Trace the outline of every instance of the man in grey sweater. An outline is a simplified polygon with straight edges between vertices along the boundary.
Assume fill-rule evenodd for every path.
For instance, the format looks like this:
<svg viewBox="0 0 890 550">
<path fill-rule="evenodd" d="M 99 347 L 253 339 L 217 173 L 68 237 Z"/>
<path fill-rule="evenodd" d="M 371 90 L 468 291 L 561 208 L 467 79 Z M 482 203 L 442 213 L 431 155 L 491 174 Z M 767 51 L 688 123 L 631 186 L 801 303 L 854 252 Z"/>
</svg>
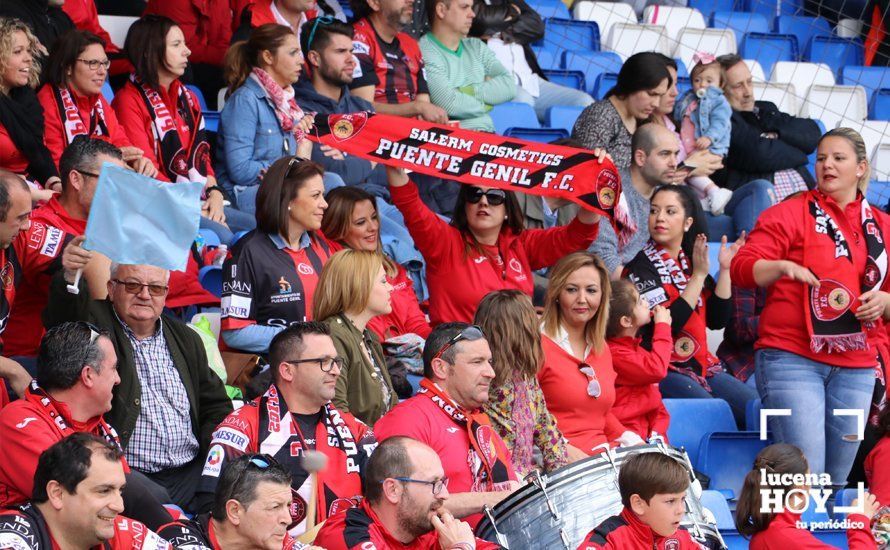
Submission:
<svg viewBox="0 0 890 550">
<path fill-rule="evenodd" d="M 619 279 L 624 266 L 642 249 L 649 238 L 648 219 L 651 195 L 658 186 L 674 182 L 680 148 L 678 136 L 663 126 L 655 124 L 646 124 L 639 127 L 632 137 L 631 150 L 632 157 L 629 169 L 620 171 L 622 186 L 622 192 L 626 198 L 630 216 L 634 221 L 637 227 L 630 240 L 623 246 L 619 246 L 617 237 L 610 224 L 600 224 L 599 234 L 595 242 L 590 246 L 590 251 L 598 255 L 604 262 L 613 279 Z"/>
</svg>

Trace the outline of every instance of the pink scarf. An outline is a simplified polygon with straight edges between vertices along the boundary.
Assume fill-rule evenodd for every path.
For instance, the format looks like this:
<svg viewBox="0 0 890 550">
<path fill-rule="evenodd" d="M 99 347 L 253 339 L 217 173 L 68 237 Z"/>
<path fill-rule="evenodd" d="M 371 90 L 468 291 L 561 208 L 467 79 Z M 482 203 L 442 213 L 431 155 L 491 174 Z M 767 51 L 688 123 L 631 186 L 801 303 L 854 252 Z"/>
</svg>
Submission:
<svg viewBox="0 0 890 550">
<path fill-rule="evenodd" d="M 303 118 L 304 114 L 294 99 L 293 89 L 290 85 L 287 89 L 282 88 L 266 71 L 255 67 L 251 75 L 260 85 L 273 104 L 276 116 L 282 129 L 293 134 L 298 144 L 304 137 L 304 133 L 300 128 L 298 123 Z"/>
</svg>

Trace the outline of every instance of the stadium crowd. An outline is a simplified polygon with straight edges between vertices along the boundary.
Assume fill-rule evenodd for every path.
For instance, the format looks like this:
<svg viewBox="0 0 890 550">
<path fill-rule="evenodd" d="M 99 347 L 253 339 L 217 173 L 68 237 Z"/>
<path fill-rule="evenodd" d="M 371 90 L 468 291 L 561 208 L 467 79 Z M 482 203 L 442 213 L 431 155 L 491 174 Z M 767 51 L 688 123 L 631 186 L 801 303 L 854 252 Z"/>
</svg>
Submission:
<svg viewBox="0 0 890 550">
<path fill-rule="evenodd" d="M 534 469 L 550 471 L 613 449 L 669 443 L 670 415 L 662 399 L 724 399 L 741 430 L 751 401 L 792 414 L 768 419 L 773 443 L 758 454 L 738 499 L 736 523 L 753 548 L 823 547 L 796 523 L 802 510 L 762 511 L 760 474 L 827 474 L 832 492 L 860 480 L 869 488 L 860 513 L 849 516 L 865 526 L 890 498 L 890 411 L 885 380 L 890 368 L 890 280 L 887 276 L 890 216 L 865 198 L 871 170 L 863 138 L 848 127 L 822 132 L 816 122 L 754 99 L 751 72 L 740 56 L 699 53 L 690 72 L 693 90 L 680 96 L 676 60 L 648 51 L 628 57 L 603 100 L 547 80 L 529 44 L 543 36 L 542 18 L 522 0 L 351 0 L 350 23 L 338 2 L 306 0 L 151 0 L 118 45 L 101 26 L 93 0 L 4 0 L 0 5 L 0 378 L 0 548 L 277 548 L 478 550 L 500 547 L 473 534 L 484 512 L 515 492 Z M 606 218 L 567 201 L 412 173 L 308 139 L 319 117 L 365 111 L 493 133 L 492 106 L 510 101 L 530 104 L 540 119 L 556 104 L 585 107 L 564 146 L 590 150 L 592 163 L 615 163 L 633 235 L 624 240 Z M 214 235 L 219 247 L 193 242 L 184 272 L 117 262 L 83 246 L 102 168 L 109 163 L 170 184 L 201 182 L 201 235 Z M 668 455 L 643 452 L 620 469 L 621 514 L 594 526 L 580 548 L 699 548 L 680 524 L 690 471 Z M 849 528 L 850 549 L 878 548 L 869 528 Z M 203 286 L 207 266 L 221 266 L 221 290 Z M 719 350 L 708 349 L 708 329 L 725 329 Z M 855 415 L 834 415 L 834 409 L 858 410 L 865 423 L 864 439 Z M 211 316 L 220 320 L 209 335 L 198 324 Z M 220 98 L 218 127 L 205 116 Z M 783 480 L 769 489 L 809 488 Z"/>
</svg>

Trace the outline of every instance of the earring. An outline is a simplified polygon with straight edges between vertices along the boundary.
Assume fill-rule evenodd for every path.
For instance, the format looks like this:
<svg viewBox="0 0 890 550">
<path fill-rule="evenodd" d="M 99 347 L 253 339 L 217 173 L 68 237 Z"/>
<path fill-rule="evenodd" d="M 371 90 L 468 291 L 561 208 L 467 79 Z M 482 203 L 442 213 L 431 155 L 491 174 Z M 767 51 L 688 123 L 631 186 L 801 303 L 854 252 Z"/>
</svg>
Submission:
<svg viewBox="0 0 890 550">
<path fill-rule="evenodd" d="M 289 205 L 287 209 L 289 211 L 291 211 L 291 207 Z"/>
<path fill-rule="evenodd" d="M 857 173 L 857 177 L 860 177 L 861 178 L 863 174 L 861 173 Z"/>
</svg>

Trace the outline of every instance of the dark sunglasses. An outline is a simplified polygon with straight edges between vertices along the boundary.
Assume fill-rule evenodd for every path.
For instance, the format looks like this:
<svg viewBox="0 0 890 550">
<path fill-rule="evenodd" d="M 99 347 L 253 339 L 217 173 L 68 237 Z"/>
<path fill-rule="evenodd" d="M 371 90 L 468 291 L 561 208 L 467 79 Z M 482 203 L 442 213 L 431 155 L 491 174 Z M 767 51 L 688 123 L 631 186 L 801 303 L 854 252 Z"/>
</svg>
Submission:
<svg viewBox="0 0 890 550">
<path fill-rule="evenodd" d="M 123 286 L 127 293 L 132 294 L 139 294 L 142 290 L 143 287 L 148 288 L 149 294 L 156 297 L 166 295 L 168 291 L 169 287 L 163 285 L 151 284 L 129 281 L 124 281 L 117 279 L 111 279 L 112 282 Z"/>
<path fill-rule="evenodd" d="M 472 204 L 476 204 L 480 202 L 483 196 L 486 197 L 488 204 L 495 206 L 504 204 L 506 200 L 506 192 L 499 189 L 492 189 L 485 191 L 478 187 L 471 187 L 467 197 L 467 201 Z"/>
<path fill-rule="evenodd" d="M 308 39 L 305 50 L 306 54 L 310 50 L 319 24 L 326 25 L 332 24 L 335 20 L 335 18 L 331 16 L 321 16 L 314 19 Z"/>
<path fill-rule="evenodd" d="M 462 340 L 469 340 L 473 341 L 484 337 L 484 333 L 480 327 L 476 325 L 470 325 L 459 332 L 440 348 L 434 356 L 433 359 L 438 359 L 451 347 Z"/>
</svg>

